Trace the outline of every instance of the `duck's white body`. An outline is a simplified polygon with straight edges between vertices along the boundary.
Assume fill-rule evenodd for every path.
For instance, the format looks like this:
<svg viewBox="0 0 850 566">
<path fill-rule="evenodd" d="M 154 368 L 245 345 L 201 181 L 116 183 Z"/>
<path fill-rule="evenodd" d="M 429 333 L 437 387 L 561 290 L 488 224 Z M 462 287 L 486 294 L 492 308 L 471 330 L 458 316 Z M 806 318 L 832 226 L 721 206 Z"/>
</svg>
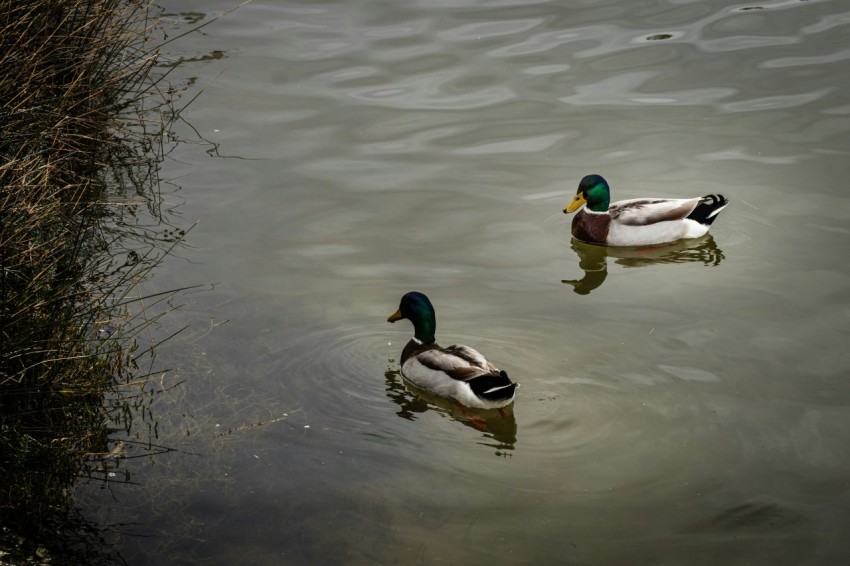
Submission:
<svg viewBox="0 0 850 566">
<path fill-rule="evenodd" d="M 412 339 L 402 354 L 401 372 L 403 376 L 413 384 L 440 397 L 454 400 L 468 407 L 484 409 L 496 409 L 505 407 L 514 401 L 515 384 L 511 383 L 507 376 L 486 360 L 480 352 L 468 346 L 458 345 L 443 348 L 435 344 L 423 345 Z M 480 396 L 473 388 L 481 390 L 476 382 L 488 381 Z M 507 396 L 494 398 L 502 390 Z"/>
<path fill-rule="evenodd" d="M 700 205 L 701 197 L 689 199 L 676 199 L 646 198 L 622 200 L 611 204 L 607 213 L 611 219 L 608 232 L 607 244 L 613 246 L 633 246 L 652 245 L 684 239 L 701 237 L 709 231 L 710 225 L 701 223 L 687 217 Z M 602 215 L 607 214 L 590 211 L 585 206 L 584 213 L 590 215 Z M 713 216 L 720 212 L 721 208 L 714 211 Z"/>
</svg>

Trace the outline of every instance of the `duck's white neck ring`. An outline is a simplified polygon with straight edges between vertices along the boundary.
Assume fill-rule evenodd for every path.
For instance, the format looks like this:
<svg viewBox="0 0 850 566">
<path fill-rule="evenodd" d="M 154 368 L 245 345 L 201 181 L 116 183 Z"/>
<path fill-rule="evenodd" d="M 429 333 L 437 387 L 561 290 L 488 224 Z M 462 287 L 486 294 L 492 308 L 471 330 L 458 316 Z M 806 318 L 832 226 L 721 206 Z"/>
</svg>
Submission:
<svg viewBox="0 0 850 566">
<path fill-rule="evenodd" d="M 413 337 L 412 340 L 414 342 L 418 345 L 422 345 L 423 343 L 423 342 L 415 337 Z"/>
</svg>

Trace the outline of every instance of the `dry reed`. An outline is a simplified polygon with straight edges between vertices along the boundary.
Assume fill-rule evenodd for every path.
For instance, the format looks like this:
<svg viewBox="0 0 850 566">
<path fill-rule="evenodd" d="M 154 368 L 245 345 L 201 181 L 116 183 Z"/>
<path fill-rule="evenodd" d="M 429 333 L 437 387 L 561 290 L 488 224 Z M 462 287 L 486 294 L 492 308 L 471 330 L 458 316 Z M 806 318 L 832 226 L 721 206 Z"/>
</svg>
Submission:
<svg viewBox="0 0 850 566">
<path fill-rule="evenodd" d="M 0 0 L 0 267 L 0 536 L 41 540 L 72 509 L 68 489 L 79 475 L 91 476 L 110 467 L 110 427 L 128 427 L 146 397 L 123 395 L 128 383 L 144 383 L 151 370 L 139 370 L 140 356 L 133 336 L 150 322 L 133 290 L 167 252 L 175 233 L 162 216 L 158 179 L 159 165 L 173 118 L 174 93 L 157 74 L 157 52 L 150 47 L 162 37 L 147 0 Z"/>
</svg>

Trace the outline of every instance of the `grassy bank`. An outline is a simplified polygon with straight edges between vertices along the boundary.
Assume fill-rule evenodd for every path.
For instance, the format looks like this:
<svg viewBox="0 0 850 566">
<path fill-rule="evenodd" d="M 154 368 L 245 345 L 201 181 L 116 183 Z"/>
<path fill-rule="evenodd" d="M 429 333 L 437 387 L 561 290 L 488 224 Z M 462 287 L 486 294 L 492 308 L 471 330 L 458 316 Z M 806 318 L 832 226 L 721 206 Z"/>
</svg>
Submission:
<svg viewBox="0 0 850 566">
<path fill-rule="evenodd" d="M 157 55 L 149 46 L 160 37 L 149 3 L 129 0 L 0 0 L 0 239 L 0 530 L 0 540 L 44 541 L 46 534 L 60 529 L 72 506 L 68 487 L 80 476 L 107 475 L 119 454 L 108 438 L 113 427 L 129 429 L 139 406 L 147 402 L 145 395 L 126 395 L 128 384 L 145 383 L 150 369 L 139 369 L 144 358 L 133 337 L 150 322 L 136 288 L 166 252 L 177 234 L 162 218 L 158 186 L 158 167 L 172 117 L 172 93 L 155 75 Z"/>
</svg>

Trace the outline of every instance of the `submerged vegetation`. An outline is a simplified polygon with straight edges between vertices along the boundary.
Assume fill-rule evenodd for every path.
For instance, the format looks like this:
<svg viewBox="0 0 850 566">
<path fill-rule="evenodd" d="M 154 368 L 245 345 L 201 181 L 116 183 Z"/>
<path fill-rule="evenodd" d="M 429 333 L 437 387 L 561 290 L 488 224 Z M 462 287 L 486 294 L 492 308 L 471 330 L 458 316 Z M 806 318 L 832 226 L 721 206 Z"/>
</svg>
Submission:
<svg viewBox="0 0 850 566">
<path fill-rule="evenodd" d="M 169 129 L 177 115 L 173 104 L 178 95 L 157 74 L 157 51 L 150 46 L 163 38 L 148 0 L 0 0 L 0 247 L 0 560 L 29 544 L 44 549 L 56 533 L 66 529 L 73 510 L 69 487 L 81 476 L 125 481 L 117 469 L 127 442 L 137 442 L 147 450 L 156 450 L 156 422 L 145 422 L 144 434 L 130 433 L 133 418 L 152 419 L 146 408 L 155 389 L 151 344 L 139 345 L 138 334 L 152 323 L 151 305 L 168 298 L 168 294 L 143 298 L 138 286 L 183 234 L 170 224 L 159 193 L 159 165 L 167 149 Z M 123 442 L 114 441 L 116 430 L 125 432 Z"/>
</svg>

